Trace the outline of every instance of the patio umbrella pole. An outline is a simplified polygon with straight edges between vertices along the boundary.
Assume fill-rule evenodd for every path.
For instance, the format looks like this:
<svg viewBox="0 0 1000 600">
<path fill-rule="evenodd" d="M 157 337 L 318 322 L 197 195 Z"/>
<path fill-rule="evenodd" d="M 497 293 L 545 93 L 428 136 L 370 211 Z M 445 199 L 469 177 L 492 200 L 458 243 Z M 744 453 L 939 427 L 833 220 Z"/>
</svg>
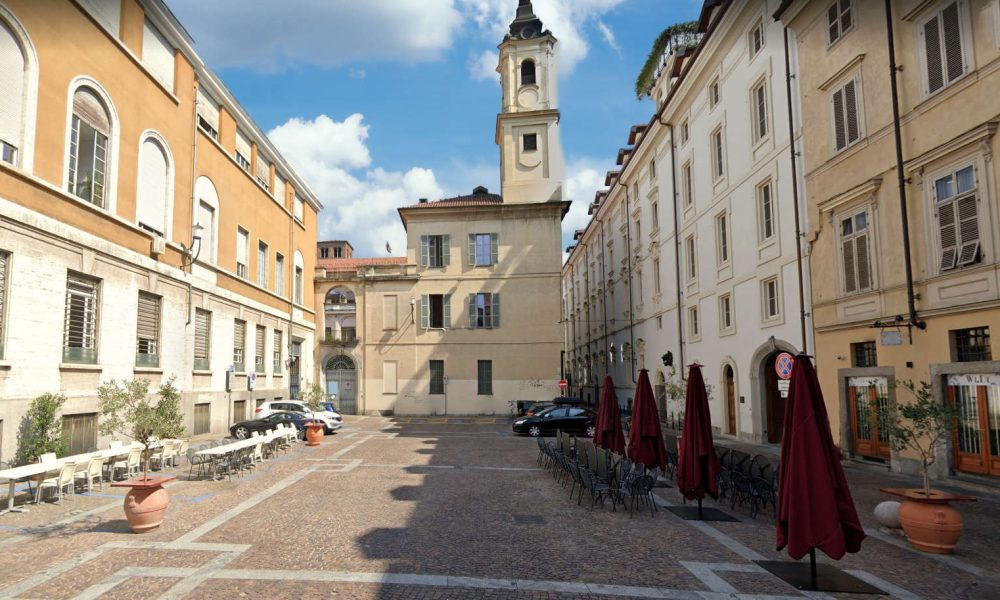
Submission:
<svg viewBox="0 0 1000 600">
<path fill-rule="evenodd" d="M 818 586 L 817 585 L 817 574 L 816 557 L 816 553 L 815 548 L 811 548 L 809 552 L 810 562 L 810 573 L 811 589 L 816 590 Z"/>
</svg>

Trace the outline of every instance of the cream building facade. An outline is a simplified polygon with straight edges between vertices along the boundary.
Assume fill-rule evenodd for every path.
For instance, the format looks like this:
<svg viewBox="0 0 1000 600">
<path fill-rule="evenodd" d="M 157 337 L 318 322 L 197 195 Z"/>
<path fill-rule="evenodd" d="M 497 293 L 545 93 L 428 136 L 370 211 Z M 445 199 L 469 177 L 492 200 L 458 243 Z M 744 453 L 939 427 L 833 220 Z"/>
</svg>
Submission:
<svg viewBox="0 0 1000 600">
<path fill-rule="evenodd" d="M 953 474 L 1000 476 L 1000 364 L 991 353 L 991 335 L 1000 325 L 1000 287 L 997 276 L 1000 233 L 997 197 L 996 131 L 1000 116 L 1000 4 L 994 0 L 892 1 L 888 14 L 884 2 L 837 1 L 785 1 L 778 16 L 794 33 L 799 61 L 811 67 L 800 71 L 804 130 L 811 271 L 825 274 L 812 280 L 818 368 L 835 434 L 844 453 L 863 459 L 889 462 L 896 470 L 913 471 L 917 467 L 911 456 L 891 451 L 878 415 L 894 402 L 910 402 L 911 395 L 896 384 L 928 382 L 937 401 L 954 403 L 962 410 L 959 425 L 932 469 L 938 477 Z M 894 49 L 898 94 L 893 89 L 889 44 Z M 894 120 L 894 100 L 898 101 L 899 121 Z"/>
<path fill-rule="evenodd" d="M 792 139 L 800 143 L 800 125 L 789 128 L 783 27 L 771 17 L 779 2 L 762 0 L 751 2 L 705 2 L 696 28 L 671 36 L 651 93 L 657 108 L 649 123 L 631 128 L 627 146 L 618 152 L 618 169 L 611 171 L 590 207 L 591 221 L 577 233 L 562 272 L 568 366 L 577 395 L 595 402 L 604 373 L 612 375 L 622 405 L 632 402 L 637 370 L 648 367 L 663 417 L 674 422 L 683 410 L 683 398 L 667 398 L 686 375 L 686 364 L 700 362 L 710 391 L 713 429 L 722 436 L 774 443 L 780 441 L 785 402 L 773 367 L 778 354 L 811 347 L 811 323 L 806 321 L 809 282 L 797 254 L 796 189 L 790 146 Z"/>
<path fill-rule="evenodd" d="M 57 1 L 1 0 L 0 5 L 0 429 L 0 460 L 12 459 L 21 418 L 33 398 L 47 392 L 66 394 L 63 420 L 73 451 L 98 445 L 96 387 L 111 379 L 146 378 L 154 388 L 173 376 L 180 391 L 189 434 L 226 432 L 230 423 L 252 413 L 255 402 L 289 396 L 297 386 L 298 372 L 311 373 L 315 323 L 311 274 L 315 261 L 317 199 L 196 53 L 182 26 L 160 0 L 103 0 Z"/>
<path fill-rule="evenodd" d="M 407 256 L 387 259 L 362 259 L 351 257 L 344 242 L 321 243 L 316 278 L 315 311 L 325 315 L 324 335 L 317 343 L 314 379 L 337 396 L 338 408 L 345 413 L 423 415 L 510 414 L 517 401 L 548 400 L 559 393 L 560 359 L 563 343 L 559 301 L 561 219 L 570 205 L 563 198 L 563 159 L 558 126 L 556 39 L 533 13 L 531 3 L 523 0 L 499 51 L 503 109 L 497 118 L 495 139 L 500 148 L 502 191 L 498 196 L 479 186 L 468 195 L 434 201 L 423 200 L 398 210 L 407 232 Z"/>
</svg>

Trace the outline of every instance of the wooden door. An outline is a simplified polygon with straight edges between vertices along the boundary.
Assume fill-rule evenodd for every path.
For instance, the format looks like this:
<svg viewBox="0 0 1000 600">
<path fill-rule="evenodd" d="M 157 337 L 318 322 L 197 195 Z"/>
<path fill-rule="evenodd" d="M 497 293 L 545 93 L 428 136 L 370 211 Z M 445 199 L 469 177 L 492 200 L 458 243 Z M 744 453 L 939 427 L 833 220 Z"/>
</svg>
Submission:
<svg viewBox="0 0 1000 600">
<path fill-rule="evenodd" d="M 955 467 L 960 471 L 987 475 L 1000 476 L 1000 386 L 968 385 L 948 385 L 948 400 L 958 408 L 959 415 L 953 438 L 956 461 Z"/>
<path fill-rule="evenodd" d="M 737 427 L 736 418 L 736 412 L 735 385 L 732 367 L 728 366 L 725 369 L 725 376 L 726 394 L 728 418 L 728 433 L 735 436 Z"/>
<path fill-rule="evenodd" d="M 888 430 L 882 416 L 886 414 L 888 409 L 888 386 L 885 378 L 876 377 L 872 378 L 851 378 L 848 382 L 848 392 L 853 454 L 878 459 L 890 459 L 890 451 Z"/>
<path fill-rule="evenodd" d="M 765 366 L 765 385 L 767 432 L 767 443 L 781 443 L 786 400 L 782 397 L 778 388 L 778 378 L 775 368 L 775 358 L 781 353 L 776 353 L 767 359 Z"/>
</svg>

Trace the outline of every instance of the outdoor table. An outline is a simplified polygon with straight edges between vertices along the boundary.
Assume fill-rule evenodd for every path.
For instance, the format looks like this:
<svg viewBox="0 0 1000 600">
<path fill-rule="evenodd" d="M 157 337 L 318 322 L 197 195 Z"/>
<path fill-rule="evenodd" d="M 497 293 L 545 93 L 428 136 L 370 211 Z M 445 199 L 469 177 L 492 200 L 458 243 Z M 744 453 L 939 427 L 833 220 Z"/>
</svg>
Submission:
<svg viewBox="0 0 1000 600">
<path fill-rule="evenodd" d="M 252 447 L 260 443 L 267 443 L 280 436 L 285 435 L 285 432 L 276 432 L 269 435 L 265 434 L 257 437 L 252 437 L 232 442 L 227 444 L 201 450 L 196 452 L 196 455 L 205 456 L 220 456 L 243 448 Z"/>
</svg>

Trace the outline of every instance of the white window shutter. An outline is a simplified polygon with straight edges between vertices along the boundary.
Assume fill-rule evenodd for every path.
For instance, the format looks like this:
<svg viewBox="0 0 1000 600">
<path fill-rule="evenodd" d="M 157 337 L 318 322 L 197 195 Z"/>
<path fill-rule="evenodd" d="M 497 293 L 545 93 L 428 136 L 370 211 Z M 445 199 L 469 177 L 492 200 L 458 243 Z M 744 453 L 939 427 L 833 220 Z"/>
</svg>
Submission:
<svg viewBox="0 0 1000 600">
<path fill-rule="evenodd" d="M 500 294 L 492 294 L 492 327 L 497 329 L 500 325 Z"/>
<path fill-rule="evenodd" d="M 22 146 L 21 138 L 24 98 L 25 60 L 18 41 L 4 23 L 0 20 L 0 90 L 4 90 L 0 95 L 0 140 L 19 148 Z"/>
<path fill-rule="evenodd" d="M 239 131 L 237 131 L 235 145 L 236 152 L 243 156 L 248 161 L 250 160 L 252 151 L 251 150 L 251 145 L 248 139 Z"/>
<path fill-rule="evenodd" d="M 420 306 L 421 322 L 421 327 L 428 330 L 430 326 L 430 306 L 429 297 L 426 293 L 421 296 Z"/>
<path fill-rule="evenodd" d="M 249 233 L 241 230 L 238 231 L 237 250 L 237 262 L 247 266 L 248 263 L 248 251 Z"/>
<path fill-rule="evenodd" d="M 842 242 L 842 250 L 844 274 L 844 288 L 846 293 L 853 293 L 857 291 L 857 275 L 855 259 L 856 256 L 854 239 L 847 239 Z"/>
<path fill-rule="evenodd" d="M 450 235 L 441 235 L 442 243 L 442 266 L 446 267 L 450 265 Z"/>
<path fill-rule="evenodd" d="M 443 320 L 442 325 L 444 329 L 451 328 L 452 323 L 451 318 L 451 302 L 450 304 L 451 297 L 450 293 L 443 296 Z"/>
<path fill-rule="evenodd" d="M 423 234 L 420 239 L 420 258 L 419 262 L 420 266 L 428 266 L 429 262 L 429 236 Z"/>
<path fill-rule="evenodd" d="M 276 173 L 274 180 L 274 198 L 283 206 L 285 205 L 286 193 L 286 185 L 284 179 Z"/>
<path fill-rule="evenodd" d="M 965 266 L 977 262 L 980 248 L 980 241 L 978 217 L 978 197 L 971 195 L 956 200 L 958 219 L 957 225 L 961 241 L 958 254 L 957 262 L 959 266 Z"/>
<path fill-rule="evenodd" d="M 118 40 L 120 33 L 120 24 L 121 2 L 113 0 L 79 0 L 84 9 L 88 12 Z"/>
<path fill-rule="evenodd" d="M 199 86 L 198 93 L 198 114 L 207 121 L 212 128 L 217 132 L 219 128 L 219 111 L 218 104 Z"/>
<path fill-rule="evenodd" d="M 491 246 L 491 264 L 498 265 L 498 235 L 499 234 L 495 233 L 490 234 Z"/>
<path fill-rule="evenodd" d="M 168 90 L 173 91 L 174 85 L 175 50 L 163 37 L 153 24 L 148 19 L 144 21 L 142 48 L 142 62 L 149 70 Z"/>
<path fill-rule="evenodd" d="M 957 265 L 958 249 L 958 237 L 956 227 L 955 205 L 954 200 L 938 205 L 938 220 L 940 240 L 940 260 L 939 269 L 942 271 L 952 269 Z"/>
<path fill-rule="evenodd" d="M 477 294 L 472 293 L 468 297 L 469 323 L 469 328 L 476 328 L 477 320 Z"/>
<path fill-rule="evenodd" d="M 168 187 L 168 166 L 166 156 L 160 143 L 156 139 L 148 138 L 142 142 L 140 153 L 140 167 L 141 179 L 138 192 L 137 221 L 161 235 L 165 235 L 167 191 Z"/>
<path fill-rule="evenodd" d="M 259 150 L 257 157 L 256 174 L 257 178 L 263 181 L 266 186 L 270 186 L 270 165 L 260 152 Z"/>
<path fill-rule="evenodd" d="M 468 262 L 469 266 L 476 266 L 476 234 L 469 234 L 468 237 L 468 248 L 467 246 Z"/>
</svg>

